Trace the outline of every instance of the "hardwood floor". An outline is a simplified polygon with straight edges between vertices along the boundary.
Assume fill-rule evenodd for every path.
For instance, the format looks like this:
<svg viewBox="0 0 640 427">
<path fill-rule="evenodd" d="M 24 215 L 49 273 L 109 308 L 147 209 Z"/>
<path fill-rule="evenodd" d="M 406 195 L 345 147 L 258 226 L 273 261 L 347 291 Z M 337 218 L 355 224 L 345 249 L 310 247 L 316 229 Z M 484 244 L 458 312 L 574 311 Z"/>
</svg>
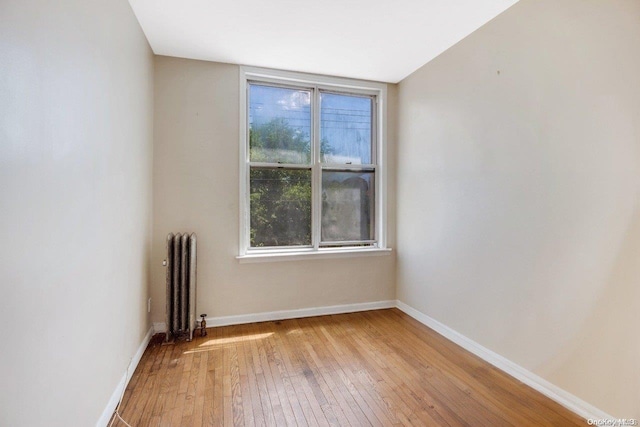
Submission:
<svg viewBox="0 0 640 427">
<path fill-rule="evenodd" d="M 586 422 L 554 402 L 452 343 L 397 309 L 388 309 L 358 313 L 213 328 L 208 329 L 208 336 L 189 342 L 161 345 L 163 336 L 156 336 L 149 345 L 124 395 L 120 413 L 131 426 L 253 426 L 402 425 L 425 426 L 584 426 Z M 125 426 L 117 420 L 114 426 Z"/>
</svg>

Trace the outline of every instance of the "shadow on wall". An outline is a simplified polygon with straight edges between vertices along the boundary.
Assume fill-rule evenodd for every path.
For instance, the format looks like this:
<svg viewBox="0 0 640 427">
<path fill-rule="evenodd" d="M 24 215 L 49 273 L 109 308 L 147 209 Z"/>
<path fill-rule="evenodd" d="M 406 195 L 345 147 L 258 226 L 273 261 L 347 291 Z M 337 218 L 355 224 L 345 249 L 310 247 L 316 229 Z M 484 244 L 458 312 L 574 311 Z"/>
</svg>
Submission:
<svg viewBox="0 0 640 427">
<path fill-rule="evenodd" d="M 541 365 L 538 370 L 541 375 L 558 385 L 571 384 L 573 389 L 581 391 L 588 390 L 591 395 L 583 395 L 582 398 L 590 402 L 612 402 L 610 407 L 601 408 L 613 416 L 625 418 L 640 418 L 640 325 L 640 287 L 638 283 L 640 276 L 640 207 L 636 207 L 625 238 L 620 246 L 617 258 L 602 288 L 603 292 L 601 296 L 574 339 L 563 348 L 551 362 Z M 611 388 L 603 385 L 611 383 L 610 378 L 627 379 Z M 624 413 L 622 408 L 636 408 L 635 413 Z"/>
</svg>

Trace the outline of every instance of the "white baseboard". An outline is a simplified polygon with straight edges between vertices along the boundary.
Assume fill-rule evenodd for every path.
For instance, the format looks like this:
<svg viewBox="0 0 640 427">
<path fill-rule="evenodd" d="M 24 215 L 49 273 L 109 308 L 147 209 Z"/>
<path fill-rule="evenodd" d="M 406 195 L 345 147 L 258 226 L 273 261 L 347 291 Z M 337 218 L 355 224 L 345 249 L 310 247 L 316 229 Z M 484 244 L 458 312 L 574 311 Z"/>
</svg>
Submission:
<svg viewBox="0 0 640 427">
<path fill-rule="evenodd" d="M 500 355 L 482 346 L 476 342 L 399 300 L 395 306 L 402 311 L 446 338 L 527 385 L 563 406 L 578 415 L 586 419 L 613 419 L 614 417 L 575 396 Z"/>
<path fill-rule="evenodd" d="M 206 318 L 207 326 L 212 327 L 243 324 L 250 323 L 299 318 L 337 314 L 349 313 L 380 309 L 392 308 L 396 307 L 396 300 L 382 301 L 319 307 L 258 313 L 252 314 L 227 316 L 211 317 Z M 166 332 L 166 326 L 165 322 L 153 322 L 154 333 Z"/>
<path fill-rule="evenodd" d="M 107 426 L 119 402 L 122 391 L 127 385 L 139 363 L 153 335 L 154 331 L 153 327 L 151 327 L 145 336 L 132 359 L 127 370 L 123 375 L 115 390 L 112 394 L 110 399 L 101 416 L 96 424 L 97 427 L 103 427 Z"/>
</svg>

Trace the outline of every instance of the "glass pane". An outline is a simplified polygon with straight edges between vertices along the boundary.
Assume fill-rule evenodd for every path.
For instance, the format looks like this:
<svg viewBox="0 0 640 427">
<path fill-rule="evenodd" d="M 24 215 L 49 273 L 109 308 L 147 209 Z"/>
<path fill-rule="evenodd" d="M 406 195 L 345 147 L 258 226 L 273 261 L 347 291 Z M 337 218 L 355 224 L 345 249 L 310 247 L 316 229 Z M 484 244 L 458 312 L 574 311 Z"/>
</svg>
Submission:
<svg viewBox="0 0 640 427">
<path fill-rule="evenodd" d="M 250 158 L 251 162 L 257 162 L 299 164 L 309 164 L 311 159 L 310 137 L 311 133 L 311 119 L 310 92 L 306 90 L 292 89 L 251 84 L 249 102 L 249 124 Z"/>
<path fill-rule="evenodd" d="M 353 164 L 372 164 L 372 115 L 373 101 L 372 97 L 366 97 L 328 93 L 321 93 L 321 121 L 320 125 L 321 151 L 321 161 L 328 163 Z"/>
<path fill-rule="evenodd" d="M 374 172 L 365 172 L 323 171 L 322 180 L 322 229 L 321 234 L 323 242 L 373 240 L 375 235 L 374 230 Z"/>
<path fill-rule="evenodd" d="M 299 170 L 268 168 L 252 168 L 250 172 L 250 247 L 311 245 L 311 170 Z"/>
</svg>

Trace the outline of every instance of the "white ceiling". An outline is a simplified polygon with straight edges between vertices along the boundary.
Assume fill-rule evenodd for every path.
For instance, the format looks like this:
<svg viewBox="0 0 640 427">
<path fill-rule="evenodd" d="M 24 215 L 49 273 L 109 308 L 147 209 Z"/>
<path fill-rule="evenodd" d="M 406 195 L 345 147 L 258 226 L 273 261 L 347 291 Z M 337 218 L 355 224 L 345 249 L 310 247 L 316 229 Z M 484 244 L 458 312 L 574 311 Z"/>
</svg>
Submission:
<svg viewBox="0 0 640 427">
<path fill-rule="evenodd" d="M 227 0 L 129 0 L 154 52 L 163 55 L 348 77 L 396 83 L 401 80 L 518 1 L 515 0 Z"/>
</svg>

